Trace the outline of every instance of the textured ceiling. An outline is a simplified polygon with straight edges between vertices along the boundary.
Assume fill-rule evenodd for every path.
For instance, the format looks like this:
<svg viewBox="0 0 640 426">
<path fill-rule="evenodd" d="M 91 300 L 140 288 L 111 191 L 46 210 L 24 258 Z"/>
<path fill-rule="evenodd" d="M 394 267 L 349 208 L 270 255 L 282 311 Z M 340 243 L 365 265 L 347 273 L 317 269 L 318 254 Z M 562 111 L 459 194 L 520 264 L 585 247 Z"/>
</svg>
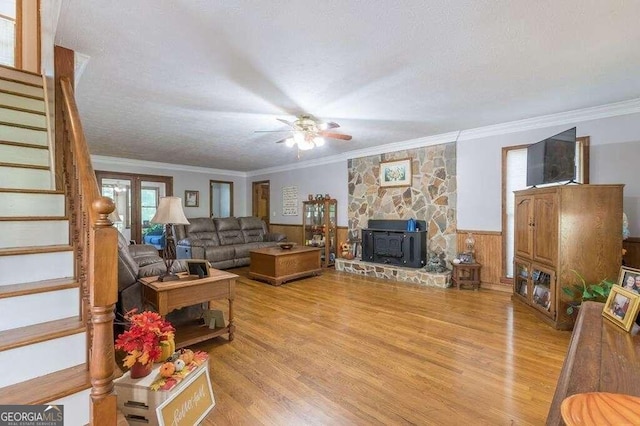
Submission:
<svg viewBox="0 0 640 426">
<path fill-rule="evenodd" d="M 248 171 L 297 162 L 295 150 L 276 143 L 284 134 L 253 132 L 287 128 L 275 118 L 292 119 L 303 112 L 341 124 L 337 131 L 353 135 L 352 141 L 329 140 L 323 147 L 302 153 L 303 161 L 389 143 L 604 104 L 640 97 L 640 1 L 624 0 L 449 0 L 288 1 L 154 0 L 63 0 L 55 43 L 91 57 L 75 91 L 91 153 L 104 155 L 242 171 Z"/>
</svg>

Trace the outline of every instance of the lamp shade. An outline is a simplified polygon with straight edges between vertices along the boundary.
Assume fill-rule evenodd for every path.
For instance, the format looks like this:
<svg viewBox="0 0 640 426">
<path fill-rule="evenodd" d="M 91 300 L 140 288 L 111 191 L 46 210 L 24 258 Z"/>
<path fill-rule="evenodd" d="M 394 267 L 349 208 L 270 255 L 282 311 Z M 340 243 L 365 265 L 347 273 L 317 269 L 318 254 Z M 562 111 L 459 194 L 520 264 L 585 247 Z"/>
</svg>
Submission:
<svg viewBox="0 0 640 426">
<path fill-rule="evenodd" d="M 161 197 L 156 213 L 150 221 L 151 223 L 164 224 L 189 224 L 189 222 L 185 216 L 181 204 L 182 202 L 180 197 Z"/>
<path fill-rule="evenodd" d="M 113 212 L 109 214 L 108 219 L 113 223 L 118 223 L 122 222 L 120 215 L 118 211 L 117 207 L 115 207 Z"/>
</svg>

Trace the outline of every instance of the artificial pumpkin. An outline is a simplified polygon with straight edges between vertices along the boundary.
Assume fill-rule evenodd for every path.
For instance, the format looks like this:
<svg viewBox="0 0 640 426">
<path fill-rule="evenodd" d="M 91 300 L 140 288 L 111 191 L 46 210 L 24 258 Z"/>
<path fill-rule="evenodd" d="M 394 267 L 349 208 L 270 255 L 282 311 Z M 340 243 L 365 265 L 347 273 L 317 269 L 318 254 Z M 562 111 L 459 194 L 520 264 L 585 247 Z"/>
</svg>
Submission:
<svg viewBox="0 0 640 426">
<path fill-rule="evenodd" d="M 178 372 L 182 371 L 183 370 L 185 366 L 185 362 L 181 359 L 179 358 L 174 361 L 175 371 Z"/>
<path fill-rule="evenodd" d="M 175 373 L 176 369 L 176 367 L 173 362 L 166 362 L 161 365 L 161 366 L 159 371 L 161 376 L 166 378 L 170 377 Z"/>
<path fill-rule="evenodd" d="M 192 350 L 188 349 L 184 349 L 181 351 L 180 358 L 186 363 L 184 364 L 188 365 L 193 361 L 194 357 L 194 353 Z"/>
</svg>

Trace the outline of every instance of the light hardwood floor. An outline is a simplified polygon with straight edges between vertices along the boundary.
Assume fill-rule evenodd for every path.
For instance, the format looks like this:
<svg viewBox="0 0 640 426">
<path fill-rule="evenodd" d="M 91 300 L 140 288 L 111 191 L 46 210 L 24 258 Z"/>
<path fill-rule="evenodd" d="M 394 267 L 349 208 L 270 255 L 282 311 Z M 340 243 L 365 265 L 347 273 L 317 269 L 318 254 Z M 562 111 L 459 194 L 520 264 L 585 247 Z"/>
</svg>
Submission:
<svg viewBox="0 0 640 426">
<path fill-rule="evenodd" d="M 404 283 L 395 283 L 326 270 L 322 276 L 295 281 L 276 287 L 248 279 L 246 267 L 230 271 L 240 274 L 234 308 L 237 330 L 233 343 L 221 337 L 194 347 L 210 353 L 211 376 L 217 405 L 204 423 L 208 425 L 298 425 L 405 424 L 428 425 L 539 425 L 544 423 L 571 333 L 554 330 L 537 319 L 522 306 L 512 303 L 508 294 L 489 290 L 481 291 L 426 288 Z"/>
</svg>

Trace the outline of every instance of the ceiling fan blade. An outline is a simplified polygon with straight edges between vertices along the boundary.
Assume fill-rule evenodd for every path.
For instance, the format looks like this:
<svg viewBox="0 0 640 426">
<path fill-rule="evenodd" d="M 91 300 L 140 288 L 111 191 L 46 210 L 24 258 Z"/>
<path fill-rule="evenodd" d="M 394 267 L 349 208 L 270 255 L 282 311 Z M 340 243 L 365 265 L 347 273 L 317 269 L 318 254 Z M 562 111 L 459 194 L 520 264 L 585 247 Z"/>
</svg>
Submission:
<svg viewBox="0 0 640 426">
<path fill-rule="evenodd" d="M 291 127 L 295 127 L 293 122 L 288 121 L 283 119 L 277 118 L 276 118 L 277 120 L 286 124 L 290 126 Z"/>
<path fill-rule="evenodd" d="M 352 136 L 350 135 L 335 133 L 324 131 L 320 131 L 319 130 L 318 135 L 325 137 L 332 138 L 336 139 L 347 140 L 347 141 L 352 139 Z"/>
<path fill-rule="evenodd" d="M 289 129 L 291 130 L 275 130 L 271 131 L 265 130 L 259 130 L 253 132 L 255 133 L 262 133 L 279 132 L 292 132 L 293 130 Z"/>
<path fill-rule="evenodd" d="M 324 130 L 332 129 L 340 127 L 341 126 L 337 123 L 333 122 L 327 122 L 323 123 L 319 123 L 319 127 L 323 129 Z"/>
<path fill-rule="evenodd" d="M 290 138 L 285 138 L 280 140 L 279 140 L 274 143 L 278 143 L 277 144 L 286 142 L 287 139 L 288 139 Z"/>
</svg>

